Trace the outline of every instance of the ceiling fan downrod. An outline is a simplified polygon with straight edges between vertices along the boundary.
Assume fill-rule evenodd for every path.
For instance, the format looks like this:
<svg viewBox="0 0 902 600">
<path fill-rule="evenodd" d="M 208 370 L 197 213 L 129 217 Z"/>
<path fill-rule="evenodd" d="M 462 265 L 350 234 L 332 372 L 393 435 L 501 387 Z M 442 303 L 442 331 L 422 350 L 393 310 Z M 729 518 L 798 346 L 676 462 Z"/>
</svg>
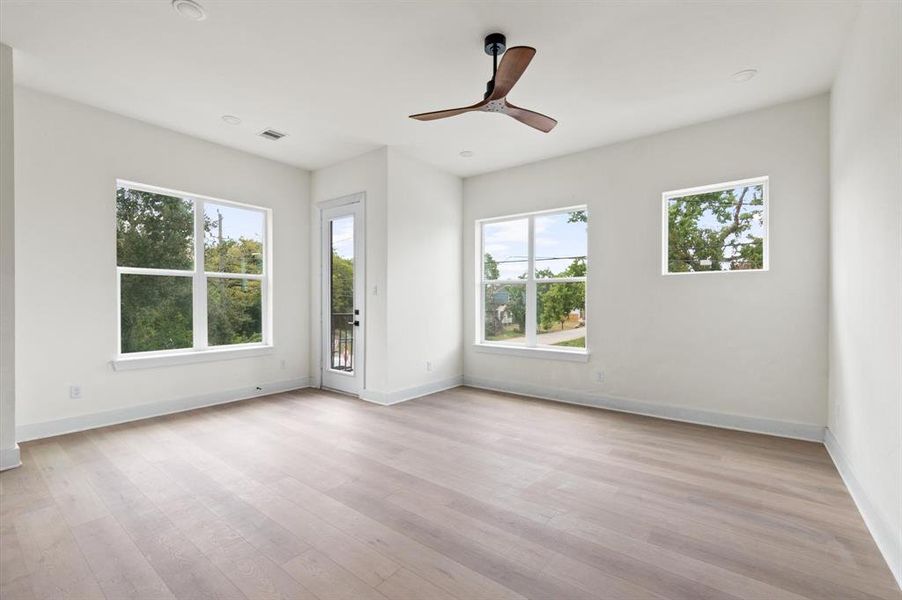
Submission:
<svg viewBox="0 0 902 600">
<path fill-rule="evenodd" d="M 488 98 L 494 90 L 495 81 L 498 65 L 498 57 L 506 51 L 506 36 L 500 33 L 491 33 L 484 39 L 484 49 L 487 54 L 493 57 L 493 72 L 492 79 L 487 82 L 484 98 Z"/>
</svg>

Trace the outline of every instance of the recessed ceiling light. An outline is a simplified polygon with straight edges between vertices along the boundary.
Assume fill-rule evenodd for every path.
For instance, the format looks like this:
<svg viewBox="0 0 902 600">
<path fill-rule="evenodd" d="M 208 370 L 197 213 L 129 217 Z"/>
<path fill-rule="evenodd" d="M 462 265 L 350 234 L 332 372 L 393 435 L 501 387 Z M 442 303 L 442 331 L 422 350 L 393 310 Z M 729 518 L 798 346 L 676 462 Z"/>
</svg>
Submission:
<svg viewBox="0 0 902 600">
<path fill-rule="evenodd" d="M 741 70 L 731 75 L 731 79 L 735 82 L 745 82 L 755 77 L 758 73 L 758 69 L 749 69 Z"/>
<path fill-rule="evenodd" d="M 184 18 L 195 21 L 203 21 L 206 17 L 206 13 L 203 7 L 198 3 L 193 0 L 172 0 L 172 8 Z"/>
<path fill-rule="evenodd" d="M 473 157 L 475 153 L 472 151 L 468 150 L 464 150 L 459 153 L 459 157 L 468 158 Z"/>
<path fill-rule="evenodd" d="M 238 125 L 242 122 L 240 118 L 236 116 L 232 115 L 223 115 L 222 120 L 226 123 L 232 125 Z"/>
</svg>

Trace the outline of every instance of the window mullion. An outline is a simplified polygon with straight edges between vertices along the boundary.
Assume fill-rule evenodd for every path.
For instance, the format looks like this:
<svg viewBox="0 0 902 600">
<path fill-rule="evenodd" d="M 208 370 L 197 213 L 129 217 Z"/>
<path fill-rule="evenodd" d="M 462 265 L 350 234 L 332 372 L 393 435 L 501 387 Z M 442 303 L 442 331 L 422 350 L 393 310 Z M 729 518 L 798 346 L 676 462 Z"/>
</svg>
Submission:
<svg viewBox="0 0 902 600">
<path fill-rule="evenodd" d="M 477 293 L 476 318 L 476 338 L 477 342 L 485 342 L 485 315 L 486 311 L 485 298 L 486 283 L 480 283 Z"/>
<path fill-rule="evenodd" d="M 195 272 L 178 269 L 144 268 L 136 267 L 127 267 L 117 266 L 117 272 L 121 274 L 142 275 L 161 276 L 184 277 L 192 277 Z"/>
<path fill-rule="evenodd" d="M 273 344 L 272 306 L 271 289 L 272 266 L 271 235 L 272 228 L 271 217 L 269 213 L 264 212 L 264 220 L 262 234 L 262 241 L 263 263 L 260 280 L 261 296 L 261 332 L 263 344 Z"/>
<path fill-rule="evenodd" d="M 208 278 L 240 279 L 245 280 L 263 281 L 266 277 L 264 274 L 246 273 L 234 272 L 236 273 L 226 272 L 204 272 L 204 275 Z"/>
<path fill-rule="evenodd" d="M 195 266 L 193 278 L 193 331 L 194 349 L 203 350 L 208 348 L 207 327 L 207 286 L 204 259 L 205 236 L 204 219 L 204 208 L 202 200 L 194 199 L 195 211 L 195 226 L 194 230 L 195 240 Z"/>
<path fill-rule="evenodd" d="M 486 311 L 485 298 L 486 279 L 485 270 L 485 251 L 484 224 L 477 224 L 477 233 L 479 241 L 479 252 L 476 265 L 479 283 L 479 290 L 477 294 L 476 320 L 477 324 L 476 339 L 479 342 L 485 342 L 485 315 Z"/>
<path fill-rule="evenodd" d="M 526 340 L 527 346 L 536 346 L 537 342 L 536 338 L 537 318 L 536 312 L 537 308 L 537 293 L 535 277 L 535 256 L 534 247 L 535 237 L 534 216 L 530 215 L 528 219 L 528 270 L 526 290 Z"/>
<path fill-rule="evenodd" d="M 557 277 L 543 278 L 537 281 L 543 283 L 577 283 L 586 281 L 586 276 L 577 276 L 575 277 Z"/>
<path fill-rule="evenodd" d="M 117 355 L 123 354 L 122 343 L 122 273 L 117 266 L 116 283 L 116 312 L 117 334 L 117 344 L 116 349 Z"/>
</svg>

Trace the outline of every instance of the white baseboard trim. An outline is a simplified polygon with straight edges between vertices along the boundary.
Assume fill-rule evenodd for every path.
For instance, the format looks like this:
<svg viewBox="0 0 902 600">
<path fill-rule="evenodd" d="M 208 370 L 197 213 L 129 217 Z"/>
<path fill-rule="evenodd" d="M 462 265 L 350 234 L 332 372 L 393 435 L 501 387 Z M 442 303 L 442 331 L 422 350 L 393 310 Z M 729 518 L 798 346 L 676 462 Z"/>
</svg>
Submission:
<svg viewBox="0 0 902 600">
<path fill-rule="evenodd" d="M 180 412 L 303 388 L 309 387 L 309 376 L 294 379 L 200 395 L 172 400 L 134 406 L 42 422 L 20 425 L 16 429 L 17 440 L 21 442 L 49 437 Z"/>
<path fill-rule="evenodd" d="M 863 488 L 855 476 L 849 461 L 829 427 L 825 433 L 824 444 L 876 544 L 887 563 L 900 588 L 902 588 L 902 539 L 899 538 L 900 532 L 895 532 L 876 509 Z"/>
<path fill-rule="evenodd" d="M 3 471 L 21 466 L 20 453 L 18 444 L 16 444 L 11 448 L 0 449 L 0 471 Z"/>
<path fill-rule="evenodd" d="M 791 422 L 749 416 L 728 414 L 685 407 L 659 404 L 631 399 L 589 393 L 559 388 L 552 388 L 465 376 L 463 385 L 478 388 L 517 394 L 536 398 L 649 416 L 671 420 L 803 440 L 823 442 L 824 427 L 820 425 Z"/>
<path fill-rule="evenodd" d="M 463 375 L 450 378 L 393 392 L 380 392 L 368 390 L 362 391 L 359 397 L 363 400 L 384 406 L 389 406 L 438 392 L 457 387 L 463 384 Z"/>
</svg>

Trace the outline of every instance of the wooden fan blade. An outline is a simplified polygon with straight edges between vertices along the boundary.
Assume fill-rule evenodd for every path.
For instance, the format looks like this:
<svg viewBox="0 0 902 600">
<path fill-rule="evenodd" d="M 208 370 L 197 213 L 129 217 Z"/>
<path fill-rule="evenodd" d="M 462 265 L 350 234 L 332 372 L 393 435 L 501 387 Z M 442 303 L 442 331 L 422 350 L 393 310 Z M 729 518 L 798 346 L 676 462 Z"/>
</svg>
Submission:
<svg viewBox="0 0 902 600">
<path fill-rule="evenodd" d="M 494 80 L 494 87 L 491 94 L 488 99 L 493 100 L 502 98 L 506 96 L 520 78 L 534 56 L 536 52 L 535 48 L 524 46 L 516 46 L 506 50 L 498 67 Z"/>
<path fill-rule="evenodd" d="M 556 120 L 540 113 L 518 107 L 506 102 L 505 105 L 505 113 L 519 121 L 541 131 L 546 133 L 551 131 L 557 124 Z"/>
<path fill-rule="evenodd" d="M 410 118 L 422 121 L 428 121 L 450 117 L 476 110 L 480 110 L 488 101 L 483 101 L 476 104 L 466 107 L 429 112 L 410 115 Z"/>
</svg>

